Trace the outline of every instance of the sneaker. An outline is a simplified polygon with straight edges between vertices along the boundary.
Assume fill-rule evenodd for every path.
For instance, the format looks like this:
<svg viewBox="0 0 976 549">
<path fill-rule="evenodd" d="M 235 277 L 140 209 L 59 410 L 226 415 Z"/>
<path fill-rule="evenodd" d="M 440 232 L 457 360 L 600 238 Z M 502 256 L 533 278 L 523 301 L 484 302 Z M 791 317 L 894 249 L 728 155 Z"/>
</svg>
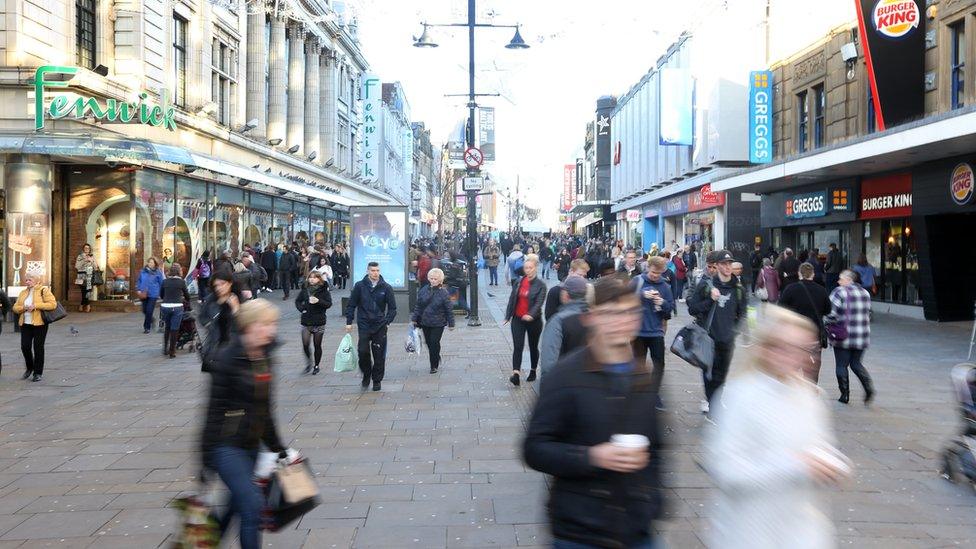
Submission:
<svg viewBox="0 0 976 549">
<path fill-rule="evenodd" d="M 712 425 L 717 425 L 715 421 L 711 418 L 710 414 L 705 414 L 704 418 L 706 422 L 710 423 Z"/>
<path fill-rule="evenodd" d="M 660 411 L 666 411 L 663 401 L 660 396 L 659 394 L 656 398 L 655 410 Z"/>
<path fill-rule="evenodd" d="M 42 376 L 39 374 L 34 374 L 32 378 L 32 382 L 39 382 L 42 380 Z"/>
<path fill-rule="evenodd" d="M 144 329 L 143 334 L 149 334 L 150 332 L 150 330 L 148 329 Z"/>
<path fill-rule="evenodd" d="M 702 414 L 708 414 L 710 409 L 708 400 L 702 400 L 700 404 L 700 409 Z"/>
<path fill-rule="evenodd" d="M 372 387 L 372 391 L 376 392 L 381 390 L 381 382 L 377 381 L 374 381 Z"/>
<path fill-rule="evenodd" d="M 679 298 L 678 302 L 680 303 L 684 303 L 687 301 L 683 298 Z"/>
<path fill-rule="evenodd" d="M 438 368 L 436 367 L 431 367 L 430 370 L 430 374 L 435 374 L 438 372 Z"/>
<path fill-rule="evenodd" d="M 320 371 L 320 367 L 316 365 L 313 369 L 312 371 L 312 375 L 317 375 Z"/>
</svg>

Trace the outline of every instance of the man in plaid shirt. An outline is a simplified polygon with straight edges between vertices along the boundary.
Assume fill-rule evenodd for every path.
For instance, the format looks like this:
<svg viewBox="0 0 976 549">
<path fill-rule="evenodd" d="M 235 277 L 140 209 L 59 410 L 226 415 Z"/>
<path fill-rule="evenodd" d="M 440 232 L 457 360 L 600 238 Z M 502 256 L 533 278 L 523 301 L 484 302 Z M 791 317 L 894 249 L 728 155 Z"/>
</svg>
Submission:
<svg viewBox="0 0 976 549">
<path fill-rule="evenodd" d="M 837 379 L 841 395 L 838 401 L 845 404 L 849 403 L 849 381 L 848 368 L 853 371 L 862 384 L 865 393 L 864 400 L 865 404 L 869 404 L 874 395 L 872 380 L 862 363 L 862 357 L 870 342 L 871 298 L 870 293 L 856 283 L 856 274 L 850 270 L 845 270 L 839 274 L 839 286 L 830 293 L 831 311 L 826 318 L 826 324 L 844 324 L 847 330 L 847 337 L 841 340 L 831 340 L 835 355 Z"/>
</svg>

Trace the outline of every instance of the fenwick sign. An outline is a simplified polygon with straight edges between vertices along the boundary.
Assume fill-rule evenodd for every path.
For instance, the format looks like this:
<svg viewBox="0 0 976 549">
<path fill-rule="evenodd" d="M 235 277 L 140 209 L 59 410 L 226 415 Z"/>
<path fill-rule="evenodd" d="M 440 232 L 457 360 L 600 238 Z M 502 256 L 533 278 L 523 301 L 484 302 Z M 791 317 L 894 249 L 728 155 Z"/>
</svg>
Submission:
<svg viewBox="0 0 976 549">
<path fill-rule="evenodd" d="M 46 75 L 51 74 L 74 75 L 80 70 L 76 67 L 58 66 L 41 66 L 36 71 L 34 81 L 35 107 L 35 130 L 43 129 L 45 116 L 55 119 L 71 117 L 82 118 L 90 114 L 97 120 L 122 123 L 136 122 L 173 131 L 177 130 L 174 107 L 167 102 L 166 93 L 162 93 L 162 102 L 158 104 L 148 101 L 148 92 L 140 92 L 138 102 L 132 103 L 110 98 L 103 101 L 96 98 L 64 93 L 55 95 L 46 109 L 44 103 L 44 88 L 65 88 L 69 86 L 68 80 L 52 81 L 46 79 Z"/>
</svg>

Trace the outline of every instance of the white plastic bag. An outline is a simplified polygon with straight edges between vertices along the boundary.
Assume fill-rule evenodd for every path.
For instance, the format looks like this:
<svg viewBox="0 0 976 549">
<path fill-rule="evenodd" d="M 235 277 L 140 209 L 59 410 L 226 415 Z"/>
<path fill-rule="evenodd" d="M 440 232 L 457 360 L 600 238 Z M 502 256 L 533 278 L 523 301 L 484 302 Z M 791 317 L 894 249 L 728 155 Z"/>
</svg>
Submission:
<svg viewBox="0 0 976 549">
<path fill-rule="evenodd" d="M 340 341 L 338 348 L 335 355 L 335 360 L 334 371 L 338 373 L 352 371 L 358 368 L 358 354 L 351 335 L 347 333 Z"/>
<path fill-rule="evenodd" d="M 408 354 L 419 354 L 421 349 L 421 344 L 419 330 L 413 326 L 410 326 L 404 340 L 405 350 Z"/>
</svg>

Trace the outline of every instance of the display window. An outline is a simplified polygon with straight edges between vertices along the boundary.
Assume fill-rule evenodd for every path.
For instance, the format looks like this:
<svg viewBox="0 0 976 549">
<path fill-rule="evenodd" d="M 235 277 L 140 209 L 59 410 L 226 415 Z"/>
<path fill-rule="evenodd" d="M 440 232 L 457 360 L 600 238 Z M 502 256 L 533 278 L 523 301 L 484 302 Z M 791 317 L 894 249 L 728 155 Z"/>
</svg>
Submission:
<svg viewBox="0 0 976 549">
<path fill-rule="evenodd" d="M 922 301 L 919 289 L 919 273 L 917 243 L 909 218 L 864 222 L 864 255 L 869 264 L 874 267 L 877 274 L 874 286 L 875 299 L 887 302 L 912 305 L 921 305 Z"/>
<path fill-rule="evenodd" d="M 93 288 L 89 296 L 91 300 L 128 298 L 132 268 L 130 264 L 130 243 L 132 236 L 130 221 L 130 194 L 132 174 L 73 165 L 66 173 L 69 193 L 68 218 L 68 252 L 67 275 L 72 281 L 75 275 L 74 264 L 75 258 L 86 243 L 91 245 L 96 263 L 102 270 L 106 283 L 102 286 Z M 73 284 L 69 286 L 69 300 L 81 300 L 77 288 Z"/>
</svg>

